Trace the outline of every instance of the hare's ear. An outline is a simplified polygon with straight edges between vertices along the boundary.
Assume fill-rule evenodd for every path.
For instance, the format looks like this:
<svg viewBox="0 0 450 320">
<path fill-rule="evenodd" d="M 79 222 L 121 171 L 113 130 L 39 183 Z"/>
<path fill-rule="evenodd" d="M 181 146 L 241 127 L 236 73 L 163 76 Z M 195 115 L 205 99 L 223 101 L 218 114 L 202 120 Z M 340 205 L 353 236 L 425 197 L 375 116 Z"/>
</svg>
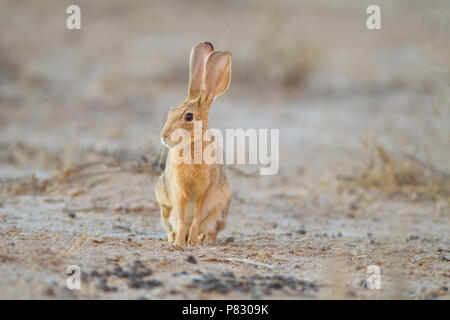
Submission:
<svg viewBox="0 0 450 320">
<path fill-rule="evenodd" d="M 231 54 L 227 51 L 216 51 L 211 53 L 208 57 L 206 61 L 205 69 L 203 78 L 203 82 L 202 101 L 207 104 L 211 103 L 214 99 L 224 93 L 228 87 L 231 79 Z"/>
<path fill-rule="evenodd" d="M 193 48 L 191 52 L 190 59 L 190 71 L 189 75 L 188 96 L 189 99 L 193 99 L 197 98 L 200 94 L 202 86 L 203 76 L 205 64 L 206 60 L 208 56 L 213 50 L 213 45 L 208 42 L 202 42 Z"/>
</svg>

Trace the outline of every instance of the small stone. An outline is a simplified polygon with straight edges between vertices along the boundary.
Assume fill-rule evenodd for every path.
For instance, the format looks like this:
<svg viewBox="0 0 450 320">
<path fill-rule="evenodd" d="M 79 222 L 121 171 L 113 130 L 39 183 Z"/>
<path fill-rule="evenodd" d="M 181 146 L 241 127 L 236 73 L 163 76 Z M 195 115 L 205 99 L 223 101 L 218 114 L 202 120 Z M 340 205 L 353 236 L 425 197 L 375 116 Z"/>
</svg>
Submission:
<svg viewBox="0 0 450 320">
<path fill-rule="evenodd" d="M 225 272 L 222 274 L 224 277 L 235 278 L 235 274 L 234 276 L 233 272 L 229 271 L 227 272 Z"/>
<path fill-rule="evenodd" d="M 226 243 L 230 243 L 234 242 L 234 238 L 232 237 L 228 237 L 223 241 Z"/>
<path fill-rule="evenodd" d="M 186 259 L 186 261 L 193 264 L 197 264 L 197 260 L 193 255 L 189 255 Z"/>
<path fill-rule="evenodd" d="M 104 291 L 105 292 L 112 292 L 117 291 L 117 287 L 113 286 L 109 286 L 107 283 L 107 279 L 105 278 L 101 278 L 99 282 L 96 287 L 100 290 Z"/>
<path fill-rule="evenodd" d="M 283 288 L 283 286 L 278 282 L 270 282 L 268 283 L 267 284 L 267 288 L 272 289 L 274 289 L 279 290 Z"/>
<path fill-rule="evenodd" d="M 44 294 L 48 296 L 52 296 L 51 297 L 55 296 L 55 292 L 53 288 L 52 287 L 48 287 L 48 288 L 44 290 Z"/>
</svg>

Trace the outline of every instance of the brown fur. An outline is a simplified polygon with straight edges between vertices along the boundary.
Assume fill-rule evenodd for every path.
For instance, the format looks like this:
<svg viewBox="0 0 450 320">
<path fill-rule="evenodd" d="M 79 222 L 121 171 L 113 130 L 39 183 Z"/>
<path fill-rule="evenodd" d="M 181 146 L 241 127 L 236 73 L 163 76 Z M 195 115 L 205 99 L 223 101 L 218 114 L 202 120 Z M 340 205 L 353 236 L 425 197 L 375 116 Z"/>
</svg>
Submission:
<svg viewBox="0 0 450 320">
<path fill-rule="evenodd" d="M 231 77 L 231 57 L 230 52 L 214 51 L 211 43 L 203 42 L 192 49 L 190 61 L 190 75 L 187 99 L 170 110 L 167 121 L 161 133 L 161 139 L 163 143 L 169 146 L 169 152 L 164 173 L 160 177 L 155 188 L 157 201 L 161 209 L 161 223 L 168 233 L 168 240 L 179 245 L 184 245 L 187 239 L 188 244 L 193 245 L 199 243 L 214 243 L 218 232 L 224 228 L 231 197 L 231 186 L 221 164 L 207 164 L 203 161 L 199 164 L 176 163 L 179 150 L 170 147 L 176 145 L 177 141 L 171 141 L 171 134 L 175 129 L 183 128 L 191 133 L 191 147 L 192 159 L 194 159 L 194 122 L 185 121 L 185 115 L 188 111 L 194 114 L 194 120 L 202 122 L 203 134 L 208 128 L 208 116 L 211 103 L 218 96 L 225 92 L 228 87 Z M 210 142 L 201 141 L 203 151 Z"/>
</svg>

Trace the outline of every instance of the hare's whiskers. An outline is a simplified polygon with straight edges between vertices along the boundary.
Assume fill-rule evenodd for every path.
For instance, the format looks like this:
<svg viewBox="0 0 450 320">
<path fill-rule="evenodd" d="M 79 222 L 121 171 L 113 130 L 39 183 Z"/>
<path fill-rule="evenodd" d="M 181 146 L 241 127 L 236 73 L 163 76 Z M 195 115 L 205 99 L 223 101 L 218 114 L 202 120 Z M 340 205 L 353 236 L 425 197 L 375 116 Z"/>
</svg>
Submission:
<svg viewBox="0 0 450 320">
<path fill-rule="evenodd" d="M 162 160 L 164 156 L 166 148 L 164 147 L 163 146 L 163 150 L 162 150 L 158 165 L 158 170 L 159 170 L 161 166 Z"/>
<path fill-rule="evenodd" d="M 155 165 L 157 161 L 160 156 L 162 145 L 157 145 L 154 147 L 154 151 L 156 152 L 153 153 L 152 166 L 156 166 Z M 156 149 L 157 147 L 157 151 Z"/>
<path fill-rule="evenodd" d="M 161 146 L 161 142 L 159 138 L 155 138 L 150 141 L 150 146 L 153 150 L 154 152 L 157 147 L 158 147 L 158 151 L 160 146 Z"/>
</svg>

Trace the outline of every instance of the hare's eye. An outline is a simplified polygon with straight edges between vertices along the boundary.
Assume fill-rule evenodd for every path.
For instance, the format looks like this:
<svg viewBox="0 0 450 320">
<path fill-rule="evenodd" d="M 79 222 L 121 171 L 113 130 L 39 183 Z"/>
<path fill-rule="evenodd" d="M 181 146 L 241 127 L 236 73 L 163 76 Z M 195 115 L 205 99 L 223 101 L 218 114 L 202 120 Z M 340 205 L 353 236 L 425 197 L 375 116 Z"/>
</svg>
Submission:
<svg viewBox="0 0 450 320">
<path fill-rule="evenodd" d="M 194 117 L 193 113 L 189 113 L 191 112 L 185 114 L 185 120 L 187 121 L 191 121 L 195 118 Z"/>
</svg>

